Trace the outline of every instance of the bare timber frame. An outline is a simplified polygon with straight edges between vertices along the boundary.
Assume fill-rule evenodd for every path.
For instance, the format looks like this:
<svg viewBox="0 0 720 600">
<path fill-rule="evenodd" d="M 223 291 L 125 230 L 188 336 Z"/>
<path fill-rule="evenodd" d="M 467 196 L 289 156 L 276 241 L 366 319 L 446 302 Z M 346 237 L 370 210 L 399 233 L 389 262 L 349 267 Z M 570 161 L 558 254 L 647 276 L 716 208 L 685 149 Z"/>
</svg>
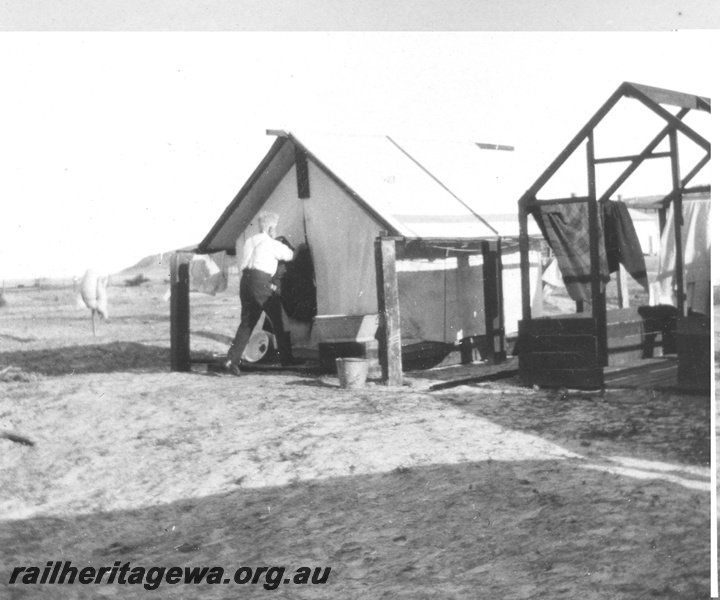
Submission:
<svg viewBox="0 0 720 600">
<path fill-rule="evenodd" d="M 677 309 L 681 319 L 685 316 L 686 306 L 682 241 L 682 198 L 694 192 L 709 191 L 709 186 L 689 187 L 694 178 L 710 160 L 711 143 L 685 123 L 682 119 L 692 111 L 711 112 L 711 102 L 709 98 L 632 83 L 624 82 L 610 97 L 519 200 L 522 312 L 519 330 L 520 358 L 519 363 L 520 377 L 527 384 L 555 387 L 604 388 L 604 367 L 608 366 L 614 340 L 612 331 L 617 330 L 623 335 L 627 334 L 626 322 L 608 324 L 606 301 L 600 274 L 598 230 L 596 226 L 599 204 L 609 199 L 645 161 L 661 158 L 670 158 L 671 188 L 659 205 L 659 220 L 661 228 L 665 227 L 667 210 L 671 205 L 678 218 L 674 219 L 676 252 Z M 591 312 L 552 318 L 533 319 L 531 315 L 530 293 L 528 217 L 536 207 L 584 202 L 588 207 L 592 303 Z M 622 98 L 635 99 L 666 122 L 638 155 L 598 157 L 595 151 L 595 129 Z M 587 196 L 538 200 L 536 195 L 576 150 L 584 144 L 586 148 Z M 683 178 L 680 174 L 680 154 L 678 146 L 678 133 L 682 133 L 705 153 Z M 602 193 L 597 189 L 595 169 L 598 164 L 628 163 L 617 178 Z M 669 142 L 669 151 L 656 153 L 656 149 L 666 138 Z M 681 355 L 681 350 L 678 355 L 680 366 L 694 358 Z M 662 105 L 675 107 L 680 110 L 674 115 Z"/>
</svg>

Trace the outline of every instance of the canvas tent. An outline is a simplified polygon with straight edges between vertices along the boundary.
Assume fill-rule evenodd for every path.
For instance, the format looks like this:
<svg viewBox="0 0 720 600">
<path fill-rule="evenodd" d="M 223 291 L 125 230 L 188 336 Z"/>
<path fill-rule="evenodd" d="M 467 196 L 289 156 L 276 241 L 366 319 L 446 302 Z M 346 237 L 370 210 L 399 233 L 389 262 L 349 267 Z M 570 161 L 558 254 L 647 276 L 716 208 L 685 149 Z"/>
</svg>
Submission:
<svg viewBox="0 0 720 600">
<path fill-rule="evenodd" d="M 257 168 L 196 249 L 196 253 L 236 252 L 236 247 L 257 231 L 257 215 L 262 209 L 282 215 L 278 232 L 295 245 L 307 243 L 312 253 L 317 291 L 317 315 L 322 316 L 358 316 L 378 314 L 376 242 L 380 236 L 398 241 L 397 281 L 404 343 L 423 340 L 451 343 L 488 333 L 482 254 L 492 246 L 499 261 L 499 234 L 492 224 L 492 213 L 507 216 L 514 193 L 513 153 L 510 147 L 485 144 L 397 139 L 386 136 L 360 136 L 270 131 L 276 138 Z M 294 344 L 312 346 L 318 343 L 317 328 L 307 324 L 290 323 Z M 502 306 L 495 316 L 497 329 L 502 329 Z M 403 259 L 424 259 L 410 267 Z"/>
</svg>

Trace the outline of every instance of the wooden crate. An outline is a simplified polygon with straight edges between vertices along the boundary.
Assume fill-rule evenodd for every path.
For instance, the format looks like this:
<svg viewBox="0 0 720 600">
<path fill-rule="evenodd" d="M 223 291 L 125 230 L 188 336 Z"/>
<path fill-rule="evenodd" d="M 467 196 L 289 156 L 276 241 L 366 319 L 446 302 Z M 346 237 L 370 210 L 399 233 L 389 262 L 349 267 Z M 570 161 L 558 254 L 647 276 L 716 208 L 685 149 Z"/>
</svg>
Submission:
<svg viewBox="0 0 720 600">
<path fill-rule="evenodd" d="M 543 318 L 520 322 L 516 351 L 519 355 L 519 372 L 521 380 L 526 384 L 548 387 L 567 387 L 581 389 L 597 389 L 603 387 L 603 368 L 601 364 L 598 349 L 598 341 L 594 333 L 594 323 L 591 318 L 570 316 L 566 318 Z"/>
<path fill-rule="evenodd" d="M 704 316 L 691 316 L 678 319 L 677 327 L 678 381 L 678 387 L 683 390 L 702 392 L 710 392 L 711 387 L 712 363 L 710 339 L 711 329 L 711 322 L 709 318 Z"/>
</svg>

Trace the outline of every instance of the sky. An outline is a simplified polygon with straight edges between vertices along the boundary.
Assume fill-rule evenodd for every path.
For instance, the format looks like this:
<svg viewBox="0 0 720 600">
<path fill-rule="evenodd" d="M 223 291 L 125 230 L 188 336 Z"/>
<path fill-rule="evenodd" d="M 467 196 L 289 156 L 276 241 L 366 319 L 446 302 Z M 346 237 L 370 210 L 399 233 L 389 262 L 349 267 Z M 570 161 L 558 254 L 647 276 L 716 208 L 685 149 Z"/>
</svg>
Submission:
<svg viewBox="0 0 720 600">
<path fill-rule="evenodd" d="M 143 257 L 200 242 L 275 139 L 266 135 L 266 129 L 315 130 L 481 141 L 514 145 L 520 161 L 519 176 L 532 182 L 623 80 L 713 97 L 713 63 L 720 44 L 715 30 L 655 32 L 353 32 L 0 32 L 0 81 L 0 152 L 2 156 L 0 243 L 0 279 L 80 276 L 88 267 L 111 273 L 130 266 Z"/>
<path fill-rule="evenodd" d="M 0 30 L 62 31 L 73 30 L 115 31 L 159 30 L 264 31 L 470 31 L 518 31 L 541 30 L 604 31 L 611 30 L 640 31 L 720 27 L 720 8 L 716 0 L 605 0 L 601 2 L 570 0 L 367 0 L 353 3 L 342 0 L 179 0 L 66 0 L 56 0 L 1 0 L 0 5 Z"/>
</svg>

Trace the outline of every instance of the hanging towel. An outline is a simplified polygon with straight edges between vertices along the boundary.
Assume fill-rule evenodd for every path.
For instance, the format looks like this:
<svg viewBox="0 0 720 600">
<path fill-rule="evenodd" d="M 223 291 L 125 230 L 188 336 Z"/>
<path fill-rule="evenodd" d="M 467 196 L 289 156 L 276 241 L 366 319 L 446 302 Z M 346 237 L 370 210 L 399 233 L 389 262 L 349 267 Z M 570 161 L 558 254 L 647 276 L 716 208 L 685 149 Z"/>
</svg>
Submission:
<svg viewBox="0 0 720 600">
<path fill-rule="evenodd" d="M 609 200 L 601 203 L 602 211 L 606 254 L 609 272 L 613 273 L 619 271 L 619 265 L 622 264 L 630 275 L 647 291 L 648 287 L 648 280 L 645 262 L 640 242 L 627 206 L 622 202 Z"/>
<path fill-rule="evenodd" d="M 533 208 L 532 213 L 545 238 L 549 243 L 558 262 L 567 291 L 574 301 L 592 302 L 591 285 L 592 274 L 591 269 L 588 203 L 574 203 L 572 204 L 555 204 Z M 599 251 L 599 267 L 601 286 L 609 280 L 608 265 L 603 241 L 602 220 L 598 217 Z"/>
<path fill-rule="evenodd" d="M 684 267 L 684 277 L 686 289 L 686 308 L 710 316 L 711 269 L 710 199 L 694 200 L 685 199 L 683 205 L 682 248 Z M 659 266 L 656 279 L 652 287 L 652 304 L 675 304 L 676 266 L 676 250 L 674 212 L 672 205 L 668 212 L 666 224 L 661 237 L 659 253 Z"/>
<path fill-rule="evenodd" d="M 226 290 L 228 283 L 228 270 L 225 259 L 226 253 L 222 252 L 211 255 L 194 255 L 190 263 L 190 291 L 194 292 L 198 292 L 210 295 L 215 295 Z"/>
</svg>

